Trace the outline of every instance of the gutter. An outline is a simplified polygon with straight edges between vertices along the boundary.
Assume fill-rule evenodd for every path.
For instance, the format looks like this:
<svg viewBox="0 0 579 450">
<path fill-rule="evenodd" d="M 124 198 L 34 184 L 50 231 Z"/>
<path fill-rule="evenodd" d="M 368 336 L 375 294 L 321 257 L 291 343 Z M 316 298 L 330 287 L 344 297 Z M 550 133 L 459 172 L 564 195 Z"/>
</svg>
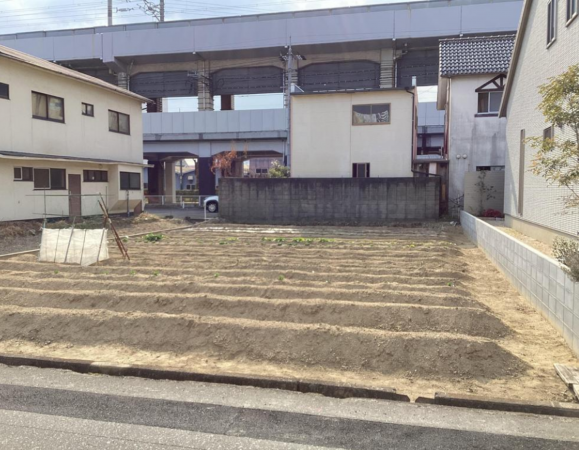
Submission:
<svg viewBox="0 0 579 450">
<path fill-rule="evenodd" d="M 87 159 L 74 159 L 54 157 L 44 157 L 24 156 L 20 156 L 4 155 L 0 154 L 0 159 L 15 160 L 43 161 L 56 161 L 72 163 L 104 165 L 127 165 L 141 167 L 153 167 L 149 164 L 139 163 L 132 162 L 116 161 L 98 161 Z"/>
<path fill-rule="evenodd" d="M 526 30 L 532 4 L 532 0 L 525 0 L 517 33 L 515 43 L 507 77 L 507 81 L 505 87 L 499 111 L 499 117 L 506 117 L 509 98 L 512 90 L 513 81 L 518 61 L 520 56 L 522 45 Z"/>
</svg>

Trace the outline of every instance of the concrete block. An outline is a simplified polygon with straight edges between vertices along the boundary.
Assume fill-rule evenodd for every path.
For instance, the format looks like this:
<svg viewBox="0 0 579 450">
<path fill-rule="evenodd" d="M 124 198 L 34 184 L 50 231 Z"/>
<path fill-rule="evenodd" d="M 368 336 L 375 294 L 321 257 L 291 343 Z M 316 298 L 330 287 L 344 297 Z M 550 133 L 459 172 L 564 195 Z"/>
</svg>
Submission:
<svg viewBox="0 0 579 450">
<path fill-rule="evenodd" d="M 574 316 L 573 311 L 565 307 L 561 307 L 563 308 L 563 321 L 566 327 L 570 328 L 568 329 L 573 329 L 574 325 Z"/>
</svg>

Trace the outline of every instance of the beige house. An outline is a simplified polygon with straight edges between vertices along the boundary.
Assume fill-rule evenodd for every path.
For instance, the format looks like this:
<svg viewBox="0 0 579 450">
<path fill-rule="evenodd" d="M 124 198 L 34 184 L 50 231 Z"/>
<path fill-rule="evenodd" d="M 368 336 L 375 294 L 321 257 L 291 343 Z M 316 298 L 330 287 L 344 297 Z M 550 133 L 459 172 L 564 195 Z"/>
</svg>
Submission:
<svg viewBox="0 0 579 450">
<path fill-rule="evenodd" d="M 555 137 L 575 139 L 570 129 L 562 129 L 547 122 L 537 107 L 541 100 L 538 88 L 552 77 L 561 74 L 572 65 L 579 64 L 579 0 L 525 0 L 519 30 L 514 48 L 511 66 L 499 115 L 507 118 L 507 136 L 508 150 L 506 164 L 505 209 L 507 224 L 520 231 L 537 239 L 550 243 L 556 235 L 577 236 L 579 232 L 579 212 L 566 210 L 562 198 L 567 195 L 567 189 L 548 184 L 544 178 L 534 175 L 530 170 L 535 150 L 525 143 L 525 138 L 536 136 L 543 137 L 554 133 Z"/>
<path fill-rule="evenodd" d="M 291 105 L 291 176 L 301 178 L 392 177 L 412 177 L 412 163 L 416 150 L 416 96 L 413 91 L 407 91 L 403 89 L 382 89 L 362 91 L 307 93 L 292 94 Z"/>
<path fill-rule="evenodd" d="M 141 207 L 143 196 L 141 175 L 143 166 L 142 105 L 147 99 L 97 79 L 0 45 L 0 221 L 35 219 L 46 217 L 92 215 L 101 213 L 97 200 L 102 195 L 112 212 L 123 212 Z"/>
<path fill-rule="evenodd" d="M 440 41 L 439 52 L 440 70 L 437 105 L 438 109 L 445 110 L 445 133 L 444 144 L 449 166 L 449 198 L 452 204 L 457 205 L 461 203 L 464 195 L 464 206 L 467 211 L 475 213 L 472 202 L 476 184 L 479 180 L 480 171 L 502 172 L 488 177 L 496 190 L 492 196 L 495 200 L 483 207 L 503 210 L 502 191 L 504 184 L 504 176 L 506 149 L 506 120 L 499 118 L 498 114 L 515 39 L 514 35 L 503 36 L 477 37 L 446 39 Z M 478 200 L 474 199 L 474 203 L 478 211 Z"/>
</svg>

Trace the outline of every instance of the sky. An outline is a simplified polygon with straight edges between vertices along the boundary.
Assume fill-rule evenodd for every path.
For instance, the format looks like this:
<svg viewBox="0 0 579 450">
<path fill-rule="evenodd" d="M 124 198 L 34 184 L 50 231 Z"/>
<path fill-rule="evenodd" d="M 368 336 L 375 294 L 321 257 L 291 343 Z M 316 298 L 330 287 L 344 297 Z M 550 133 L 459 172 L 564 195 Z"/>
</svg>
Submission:
<svg viewBox="0 0 579 450">
<path fill-rule="evenodd" d="M 7 34 L 21 32 L 102 26 L 107 24 L 107 0 L 0 0 L 0 34 Z M 400 2 L 401 0 L 229 0 L 202 1 L 183 0 L 165 0 L 165 21 L 254 14 L 273 13 L 277 12 L 379 4 Z M 154 5 L 158 4 L 160 0 L 113 0 L 113 24 L 150 22 L 158 20 L 144 10 L 146 2 Z M 257 109 L 282 106 L 282 100 L 279 94 L 257 96 L 249 99 L 244 97 L 236 98 L 236 109 Z M 169 103 L 170 111 L 196 110 L 196 101 L 192 99 L 172 99 Z M 431 89 L 419 89 L 419 101 L 435 101 L 436 92 Z"/>
<path fill-rule="evenodd" d="M 17 32 L 87 27 L 107 24 L 107 0 L 0 0 L 0 35 Z M 391 3 L 401 2 L 400 0 L 238 0 L 196 1 L 192 0 L 165 0 L 165 20 L 172 20 L 270 13 L 276 12 Z M 118 24 L 153 21 L 157 19 L 142 10 L 146 2 L 154 5 L 158 4 L 160 0 L 113 0 L 113 21 Z"/>
</svg>

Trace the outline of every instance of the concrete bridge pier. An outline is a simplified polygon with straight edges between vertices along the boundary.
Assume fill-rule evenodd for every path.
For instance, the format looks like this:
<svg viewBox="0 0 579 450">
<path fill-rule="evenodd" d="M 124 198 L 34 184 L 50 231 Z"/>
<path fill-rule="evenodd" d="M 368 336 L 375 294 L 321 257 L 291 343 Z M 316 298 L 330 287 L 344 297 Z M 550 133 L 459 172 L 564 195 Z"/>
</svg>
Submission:
<svg viewBox="0 0 579 450">
<path fill-rule="evenodd" d="M 214 195 L 216 194 L 216 190 L 215 186 L 216 178 L 214 174 L 211 169 L 213 158 L 212 156 L 210 157 L 199 157 L 197 160 L 197 171 L 198 179 L 199 195 L 203 196 Z"/>
<path fill-rule="evenodd" d="M 162 202 L 161 198 L 156 196 L 165 196 L 165 203 L 172 203 L 176 201 L 175 168 L 176 161 L 172 159 L 165 160 L 154 161 L 150 162 L 153 167 L 148 167 L 148 195 L 151 195 L 150 202 L 153 203 L 160 203 Z"/>
</svg>

